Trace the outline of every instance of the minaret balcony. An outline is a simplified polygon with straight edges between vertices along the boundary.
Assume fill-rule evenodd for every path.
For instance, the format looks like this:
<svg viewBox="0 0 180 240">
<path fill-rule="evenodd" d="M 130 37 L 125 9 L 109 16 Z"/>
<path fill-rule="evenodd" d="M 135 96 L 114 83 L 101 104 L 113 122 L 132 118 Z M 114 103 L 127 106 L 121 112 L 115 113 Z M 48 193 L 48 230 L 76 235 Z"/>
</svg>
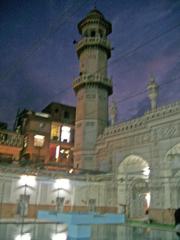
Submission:
<svg viewBox="0 0 180 240">
<path fill-rule="evenodd" d="M 78 43 L 77 41 L 76 48 L 78 56 L 79 57 L 82 51 L 87 48 L 98 47 L 106 51 L 108 59 L 109 57 L 110 59 L 111 53 L 111 44 L 109 40 L 105 38 L 95 37 L 86 37 L 82 38 Z"/>
<path fill-rule="evenodd" d="M 75 91 L 76 91 L 82 87 L 86 86 L 87 85 L 97 85 L 107 89 L 108 90 L 108 94 L 111 95 L 112 93 L 112 80 L 104 77 L 99 74 L 83 74 L 77 78 L 73 81 L 73 87 Z"/>
</svg>

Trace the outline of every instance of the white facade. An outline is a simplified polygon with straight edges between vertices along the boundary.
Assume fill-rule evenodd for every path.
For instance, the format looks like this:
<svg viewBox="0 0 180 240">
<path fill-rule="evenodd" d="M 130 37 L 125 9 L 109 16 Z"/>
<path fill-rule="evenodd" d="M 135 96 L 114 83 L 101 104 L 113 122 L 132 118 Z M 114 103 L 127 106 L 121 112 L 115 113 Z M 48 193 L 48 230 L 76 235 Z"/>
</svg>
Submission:
<svg viewBox="0 0 180 240">
<path fill-rule="evenodd" d="M 78 25 L 80 32 L 83 37 L 77 44 L 77 50 L 80 63 L 81 77 L 74 82 L 74 89 L 76 90 L 77 98 L 76 126 L 75 147 L 75 163 L 80 161 L 80 168 L 97 169 L 111 174 L 111 187 L 105 190 L 106 197 L 119 211 L 125 211 L 128 216 L 132 218 L 139 218 L 145 215 L 146 210 L 150 210 L 150 216 L 154 219 L 161 222 L 172 222 L 174 208 L 180 207 L 179 197 L 180 180 L 180 101 L 160 108 L 157 107 L 158 87 L 153 76 L 150 81 L 147 87 L 151 106 L 151 110 L 147 112 L 141 117 L 115 125 L 116 111 L 115 105 L 110 112 L 111 122 L 112 126 L 107 127 L 104 123 L 107 119 L 107 112 L 109 89 L 112 86 L 110 82 L 101 89 L 100 83 L 104 81 L 107 76 L 107 60 L 110 56 L 110 44 L 107 39 L 107 34 L 111 32 L 110 24 L 99 11 L 95 9 L 88 14 Z M 99 26 L 103 26 L 104 34 L 99 34 Z M 88 72 L 91 76 L 86 76 Z M 102 131 L 97 131 L 99 127 Z"/>
<path fill-rule="evenodd" d="M 170 209 L 177 209 L 180 205 L 179 195 L 180 185 L 180 102 L 176 102 L 176 103 L 161 107 L 146 113 L 142 117 L 113 126 L 106 128 L 103 134 L 98 137 L 96 148 L 96 153 L 97 167 L 101 170 L 111 170 L 117 182 L 117 193 L 118 191 L 117 205 L 120 204 L 126 205 L 128 209 L 128 215 L 131 217 L 140 217 L 144 214 L 143 210 L 146 209 L 147 201 L 145 199 L 149 193 L 151 197 L 150 204 L 150 208 L 152 217 L 158 218 L 159 221 L 164 221 L 163 216 Z M 144 173 L 147 168 L 150 171 L 149 176 Z M 158 211 L 158 217 L 156 216 Z"/>
</svg>

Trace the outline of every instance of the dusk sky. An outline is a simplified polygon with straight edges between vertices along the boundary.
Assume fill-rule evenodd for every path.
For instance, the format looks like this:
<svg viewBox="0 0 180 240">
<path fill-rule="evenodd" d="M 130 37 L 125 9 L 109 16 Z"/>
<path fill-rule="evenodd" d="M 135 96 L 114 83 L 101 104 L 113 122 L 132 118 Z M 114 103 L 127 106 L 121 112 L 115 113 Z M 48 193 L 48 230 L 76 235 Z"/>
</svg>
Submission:
<svg viewBox="0 0 180 240">
<path fill-rule="evenodd" d="M 88 12 L 94 8 L 94 1 L 82 0 L 1 0 L 0 5 L 0 114 L 0 121 L 7 122 L 10 128 L 12 127 L 16 114 L 18 108 L 22 109 L 26 108 L 36 111 L 40 111 L 51 102 L 59 102 L 75 106 L 76 101 L 72 86 L 73 79 L 79 75 L 79 66 L 73 40 L 78 40 L 80 37 L 77 30 L 77 24 Z M 117 103 L 118 109 L 118 121 L 123 121 L 142 114 L 149 109 L 149 103 L 147 97 L 146 87 L 151 74 L 155 75 L 158 84 L 160 85 L 159 90 L 158 106 L 175 102 L 180 99 L 180 0 L 100 0 L 96 2 L 96 6 L 112 24 L 112 33 L 109 37 L 112 43 L 113 50 L 109 65 L 108 75 L 113 79 L 114 92 L 109 101 L 113 100 Z"/>
</svg>

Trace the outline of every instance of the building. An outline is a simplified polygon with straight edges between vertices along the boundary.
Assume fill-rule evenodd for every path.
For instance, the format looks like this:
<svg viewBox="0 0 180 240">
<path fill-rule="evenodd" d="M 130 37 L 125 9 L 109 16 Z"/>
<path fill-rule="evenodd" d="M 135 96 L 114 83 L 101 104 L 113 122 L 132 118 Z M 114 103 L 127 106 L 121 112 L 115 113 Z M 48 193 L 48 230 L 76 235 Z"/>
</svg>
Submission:
<svg viewBox="0 0 180 240">
<path fill-rule="evenodd" d="M 52 166 L 53 164 L 54 163 L 58 163 L 59 168 L 71 168 L 73 165 L 73 156 L 72 151 L 74 144 L 74 134 L 75 116 L 76 108 L 71 106 L 68 106 L 63 104 L 55 103 L 53 102 L 43 109 L 42 112 L 50 114 L 51 118 L 51 125 L 50 142 L 50 146 L 49 144 L 50 149 L 49 164 L 50 162 Z"/>
<path fill-rule="evenodd" d="M 112 92 L 112 82 L 107 75 L 107 61 L 111 55 L 111 44 L 107 37 L 111 32 L 111 23 L 105 19 L 102 13 L 95 9 L 90 12 L 78 25 L 78 30 L 81 35 L 81 39 L 76 44 L 76 49 L 79 60 L 80 70 L 79 76 L 73 82 L 73 87 L 77 97 L 76 116 L 75 135 L 74 158 L 74 163 L 76 168 L 91 169 L 95 169 L 95 152 L 96 140 L 99 135 L 102 134 L 108 123 L 108 97 Z"/>
<path fill-rule="evenodd" d="M 172 213 L 170 217 L 170 212 L 180 206 L 180 106 L 180 102 L 157 108 L 158 87 L 154 78 L 151 78 L 147 88 L 151 105 L 151 109 L 147 109 L 147 112 L 141 117 L 117 124 L 115 122 L 116 110 L 114 106 L 111 110 L 111 126 L 107 126 L 108 118 L 108 97 L 112 92 L 112 82 L 107 75 L 107 61 L 111 55 L 111 46 L 107 37 L 111 32 L 111 23 L 105 19 L 102 13 L 94 9 L 78 24 L 78 28 L 81 38 L 76 44 L 76 49 L 79 60 L 80 70 L 79 77 L 73 81 L 73 85 L 77 98 L 75 133 L 74 161 L 75 167 L 90 169 L 97 169 L 102 171 L 106 171 L 112 174 L 113 188 L 109 189 L 109 193 L 112 197 L 112 201 L 119 210 L 124 207 L 127 215 L 132 218 L 136 218 L 143 217 L 147 209 L 149 209 L 150 217 L 154 220 L 161 222 L 172 222 Z"/>
<path fill-rule="evenodd" d="M 0 130 L 0 163 L 3 164 L 9 164 L 13 162 L 13 161 L 17 162 L 19 159 L 20 153 L 22 149 L 23 145 L 23 136 L 17 133 L 6 129 L 7 130 Z"/>
<path fill-rule="evenodd" d="M 123 212 L 130 218 L 142 218 L 148 209 L 151 220 L 161 223 L 173 223 L 173 211 L 180 206 L 180 102 L 173 103 L 168 106 L 157 107 L 158 89 L 155 78 L 151 78 L 147 87 L 151 108 L 140 117 L 116 124 L 115 120 L 116 114 L 116 108 L 114 104 L 110 110 L 111 126 L 108 125 L 108 98 L 112 93 L 113 84 L 107 73 L 107 62 L 111 55 L 111 46 L 107 36 L 111 33 L 111 23 L 105 19 L 102 13 L 95 8 L 77 25 L 81 38 L 76 44 L 76 49 L 80 64 L 80 74 L 73 82 L 73 86 L 77 99 L 75 126 L 75 142 L 73 151 L 73 140 L 75 108 L 68 107 L 61 104 L 53 103 L 49 105 L 40 113 L 25 111 L 19 119 L 20 128 L 16 128 L 25 136 L 23 153 L 29 154 L 31 159 L 36 162 L 40 159 L 47 164 L 54 163 L 57 167 L 57 163 L 64 164 L 69 168 L 72 163 L 70 156 L 70 151 L 74 153 L 74 172 L 47 171 L 43 169 L 29 169 L 29 180 L 23 175 L 28 173 L 21 168 L 8 170 L 1 176 L 0 187 L 2 193 L 1 204 L 1 210 L 3 217 L 14 217 L 17 203 L 14 197 L 14 191 L 18 202 L 22 200 L 29 204 L 25 216 L 34 217 L 38 209 L 49 209 L 59 211 L 95 211 L 103 213 L 108 212 Z M 15 180 L 12 181 L 12 174 Z M 36 177 L 36 186 L 34 181 Z M 34 184 L 31 189 L 31 183 Z"/>
<path fill-rule="evenodd" d="M 36 112 L 25 110 L 19 112 L 16 121 L 16 130 L 24 135 L 24 144 L 23 149 L 21 154 L 23 163 L 29 163 L 35 165 L 46 166 L 52 169 L 58 167 L 62 169 L 65 168 L 69 168 L 73 166 L 72 148 L 74 143 L 74 131 L 75 111 L 75 107 L 73 107 L 57 103 L 51 103 L 40 112 Z"/>
<path fill-rule="evenodd" d="M 28 163 L 40 165 L 47 163 L 49 160 L 49 149 L 50 139 L 51 123 L 51 119 L 49 114 L 38 112 L 34 112 L 26 110 L 23 110 L 23 111 L 19 113 L 17 117 L 16 130 L 21 133 L 24 137 L 24 141 L 23 148 L 21 154 L 21 159 L 23 163 L 27 161 L 27 165 Z"/>
</svg>

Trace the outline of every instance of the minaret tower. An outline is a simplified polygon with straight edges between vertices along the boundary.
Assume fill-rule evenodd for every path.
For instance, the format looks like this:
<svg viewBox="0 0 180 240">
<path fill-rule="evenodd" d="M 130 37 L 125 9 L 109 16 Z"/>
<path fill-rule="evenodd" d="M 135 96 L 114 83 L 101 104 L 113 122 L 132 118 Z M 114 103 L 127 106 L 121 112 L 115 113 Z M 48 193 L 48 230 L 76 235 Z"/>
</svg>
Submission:
<svg viewBox="0 0 180 240">
<path fill-rule="evenodd" d="M 151 105 L 151 109 L 152 111 L 156 109 L 157 108 L 157 104 L 158 90 L 159 86 L 157 84 L 155 80 L 155 77 L 152 75 L 150 78 L 150 82 L 148 84 L 147 88 L 150 101 Z"/>
<path fill-rule="evenodd" d="M 108 123 L 108 96 L 112 94 L 112 82 L 107 76 L 107 61 L 111 55 L 111 46 L 107 36 L 111 33 L 112 29 L 111 23 L 106 20 L 102 13 L 95 9 L 94 8 L 78 25 L 78 30 L 82 37 L 76 44 L 76 49 L 80 65 L 80 72 L 78 77 L 73 82 L 73 87 L 76 94 L 77 100 L 76 115 L 75 136 L 74 159 L 74 167 L 86 169 L 95 169 L 95 159 L 94 159 L 96 140 L 99 135 L 102 134 L 104 129 Z"/>
</svg>

